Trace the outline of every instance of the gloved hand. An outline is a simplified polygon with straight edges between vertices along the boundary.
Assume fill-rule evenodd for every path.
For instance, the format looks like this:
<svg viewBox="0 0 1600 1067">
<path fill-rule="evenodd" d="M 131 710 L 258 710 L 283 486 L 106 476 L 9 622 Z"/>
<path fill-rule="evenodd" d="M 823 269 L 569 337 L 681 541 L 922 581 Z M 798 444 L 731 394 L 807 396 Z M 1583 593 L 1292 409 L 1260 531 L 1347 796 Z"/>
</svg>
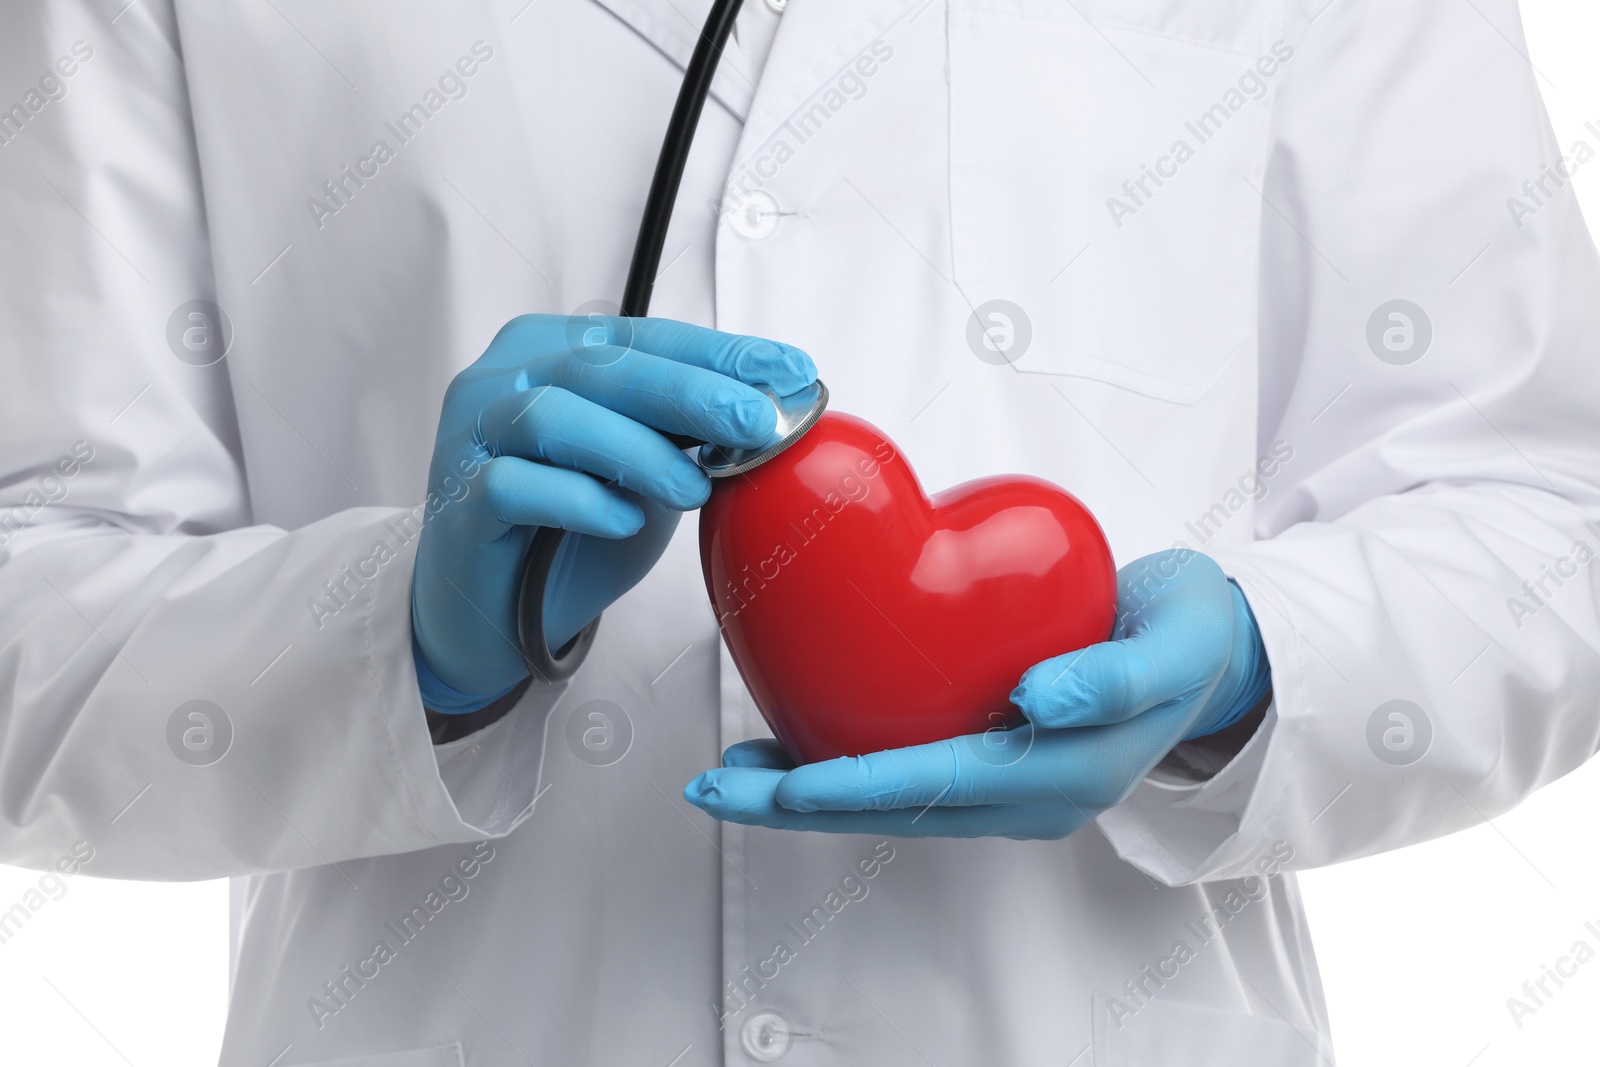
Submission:
<svg viewBox="0 0 1600 1067">
<path fill-rule="evenodd" d="M 745 742 L 728 748 L 721 768 L 699 775 L 685 790 L 685 798 L 720 820 L 785 829 L 916 837 L 1002 836 L 1021 839 L 1063 838 L 1123 799 L 1178 742 L 1222 730 L 1260 705 L 1271 691 L 1270 669 L 1254 618 L 1242 593 L 1210 558 L 1184 549 L 1146 556 L 1119 571 L 1118 617 L 1110 640 L 1033 666 L 1010 696 L 1029 721 L 1017 728 L 794 768 L 776 740 Z"/>
<path fill-rule="evenodd" d="M 764 443 L 777 424 L 773 404 L 750 385 L 767 384 L 781 396 L 813 382 L 816 370 L 805 352 L 765 339 L 732 335 L 669 320 L 529 315 L 507 323 L 476 362 L 454 378 L 446 392 L 429 473 L 429 512 L 420 538 L 412 588 L 414 655 L 425 706 L 438 712 L 468 712 L 485 706 L 514 688 L 529 672 L 517 640 L 516 608 L 522 559 L 537 526 L 568 529 L 547 586 L 543 620 L 549 645 L 557 650 L 645 575 L 664 551 L 683 510 L 700 507 L 710 495 L 710 481 L 691 459 L 655 430 L 684 434 L 734 448 Z"/>
</svg>

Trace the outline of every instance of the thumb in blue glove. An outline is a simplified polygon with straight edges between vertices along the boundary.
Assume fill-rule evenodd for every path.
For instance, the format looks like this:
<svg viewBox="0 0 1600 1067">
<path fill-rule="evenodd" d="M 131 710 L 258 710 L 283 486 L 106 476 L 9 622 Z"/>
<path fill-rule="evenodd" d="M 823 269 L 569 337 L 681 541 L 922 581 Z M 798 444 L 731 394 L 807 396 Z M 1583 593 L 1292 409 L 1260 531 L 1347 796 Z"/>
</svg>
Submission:
<svg viewBox="0 0 1600 1067">
<path fill-rule="evenodd" d="M 1255 618 L 1242 592 L 1209 557 L 1180 548 L 1144 557 L 1119 571 L 1117 619 L 1111 640 L 1037 665 L 1027 671 L 1010 697 L 1035 726 L 1054 728 L 1110 724 L 1148 713 L 1185 724 L 1179 740 L 1194 739 L 1224 730 L 1256 707 L 1270 691 L 1271 673 Z"/>
</svg>

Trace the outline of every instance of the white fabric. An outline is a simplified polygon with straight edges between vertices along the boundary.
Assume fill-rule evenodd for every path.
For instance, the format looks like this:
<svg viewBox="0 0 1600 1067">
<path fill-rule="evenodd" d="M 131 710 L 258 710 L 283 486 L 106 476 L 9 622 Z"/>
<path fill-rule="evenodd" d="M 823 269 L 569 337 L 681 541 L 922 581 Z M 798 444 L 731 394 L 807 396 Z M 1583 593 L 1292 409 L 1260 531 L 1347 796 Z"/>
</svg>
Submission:
<svg viewBox="0 0 1600 1067">
<path fill-rule="evenodd" d="M 782 1013 L 792 1039 L 783 1063 L 1066 1063 L 1276 1064 L 1331 1054 L 1321 989 L 1293 876 L 1248 878 L 1398 847 L 1494 817 L 1596 750 L 1600 628 L 1592 554 L 1600 536 L 1595 253 L 1568 190 L 1524 191 L 1556 157 L 1511 0 L 1336 0 L 792 0 L 761 70 L 719 74 L 669 236 L 656 313 L 797 342 L 813 354 L 839 408 L 869 418 L 899 443 L 931 489 L 1010 470 L 1067 485 L 1097 513 L 1121 562 L 1181 542 L 1219 558 L 1250 596 L 1273 664 L 1276 703 L 1242 752 L 1179 752 L 1097 825 L 1063 842 L 880 841 L 721 827 L 682 803 L 678 791 L 729 743 L 766 732 L 719 650 L 689 520 L 651 577 L 606 613 L 592 657 L 564 689 L 540 689 L 490 730 L 434 750 L 409 659 L 410 542 L 394 523 L 420 500 L 441 392 L 512 315 L 617 299 L 662 131 L 708 0 L 244 5 L 148 0 L 113 14 L 82 0 L 0 14 L 0 65 L 42 88 L 0 119 L 0 361 L 0 861 L 43 866 L 85 839 L 101 876 L 233 879 L 233 969 L 224 1065 L 434 1062 L 458 1043 L 466 1064 L 751 1064 L 740 1029 L 760 1011 Z M 166 341 L 175 308 L 208 297 L 231 317 L 232 350 L 211 367 L 182 362 Z M 967 339 L 974 308 L 1000 298 L 1026 309 L 1033 340 L 1013 366 L 978 359 Z M 1379 359 L 1366 340 L 1374 310 L 1400 298 L 1426 309 L 1432 348 L 1408 366 Z M 1408 767 L 1383 761 L 1367 741 L 1372 714 L 1391 700 L 1410 700 L 1432 724 L 1431 748 Z M 167 739 L 175 710 L 210 700 L 232 723 L 231 748 L 208 767 L 181 761 Z M 631 737 L 625 756 L 602 767 L 569 740 L 600 710 Z M 1281 39 L 1294 51 L 1252 90 L 1228 96 Z M 775 226 L 715 224 L 767 197 Z M 309 605 L 334 583 L 348 593 L 322 623 Z M 1225 114 L 1203 145 L 1187 127 L 1216 104 Z M 418 103 L 420 132 L 389 130 Z"/>
</svg>

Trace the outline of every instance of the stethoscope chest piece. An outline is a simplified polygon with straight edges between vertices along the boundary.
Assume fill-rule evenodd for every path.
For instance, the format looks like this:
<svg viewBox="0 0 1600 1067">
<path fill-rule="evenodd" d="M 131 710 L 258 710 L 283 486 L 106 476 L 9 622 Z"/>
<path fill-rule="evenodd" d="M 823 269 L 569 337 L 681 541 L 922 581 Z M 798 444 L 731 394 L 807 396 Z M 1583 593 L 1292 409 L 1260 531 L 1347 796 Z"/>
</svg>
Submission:
<svg viewBox="0 0 1600 1067">
<path fill-rule="evenodd" d="M 698 451 L 696 461 L 710 478 L 723 478 L 744 473 L 772 459 L 802 437 L 817 421 L 826 409 L 829 397 L 827 388 L 820 379 L 803 389 L 783 397 L 770 396 L 777 413 L 776 427 L 767 441 L 757 447 L 745 449 L 731 449 L 712 444 L 703 444 Z"/>
</svg>

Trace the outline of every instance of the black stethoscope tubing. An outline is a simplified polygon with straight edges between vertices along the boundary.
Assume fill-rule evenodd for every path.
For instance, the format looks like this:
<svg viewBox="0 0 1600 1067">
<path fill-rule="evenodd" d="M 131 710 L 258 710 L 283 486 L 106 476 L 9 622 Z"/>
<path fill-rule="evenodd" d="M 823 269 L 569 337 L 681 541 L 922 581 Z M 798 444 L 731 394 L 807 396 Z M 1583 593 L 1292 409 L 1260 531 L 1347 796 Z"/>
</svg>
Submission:
<svg viewBox="0 0 1600 1067">
<path fill-rule="evenodd" d="M 620 310 L 622 317 L 641 317 L 647 315 L 675 203 L 701 115 L 726 42 L 743 0 L 715 0 L 694 51 L 679 91 L 657 163 L 636 242 Z M 568 678 L 585 659 L 600 624 L 597 616 L 559 650 L 550 651 L 543 628 L 543 604 L 546 585 L 566 530 L 542 526 L 535 531 L 524 560 L 517 611 L 518 637 L 527 664 L 535 677 L 550 681 Z M 679 448 L 697 448 L 702 442 L 683 435 L 665 434 Z"/>
</svg>

